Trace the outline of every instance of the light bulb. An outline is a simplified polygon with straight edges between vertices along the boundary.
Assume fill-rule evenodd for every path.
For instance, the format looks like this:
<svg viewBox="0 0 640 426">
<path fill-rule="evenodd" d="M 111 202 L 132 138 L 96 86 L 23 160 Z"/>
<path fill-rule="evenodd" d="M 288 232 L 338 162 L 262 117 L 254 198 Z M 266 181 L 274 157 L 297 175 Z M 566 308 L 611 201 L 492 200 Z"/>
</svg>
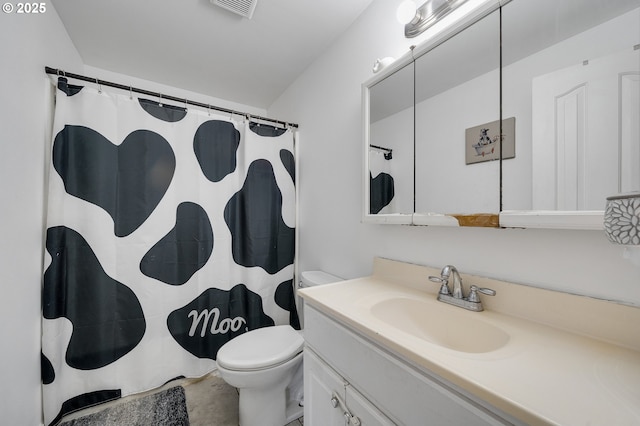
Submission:
<svg viewBox="0 0 640 426">
<path fill-rule="evenodd" d="M 396 15 L 397 19 L 400 23 L 405 24 L 409 23 L 416 15 L 417 7 L 413 0 L 403 0 L 400 4 L 397 9 Z"/>
</svg>

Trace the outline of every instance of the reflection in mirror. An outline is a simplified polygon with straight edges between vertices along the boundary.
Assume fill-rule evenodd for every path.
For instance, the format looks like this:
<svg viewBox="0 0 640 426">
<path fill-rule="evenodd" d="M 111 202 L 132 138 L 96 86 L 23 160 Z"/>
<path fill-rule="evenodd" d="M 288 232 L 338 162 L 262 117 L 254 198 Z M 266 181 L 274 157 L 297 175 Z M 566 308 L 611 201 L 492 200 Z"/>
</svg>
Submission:
<svg viewBox="0 0 640 426">
<path fill-rule="evenodd" d="M 499 154 L 500 143 L 494 143 L 499 137 L 500 99 L 500 24 L 499 11 L 497 10 L 415 60 L 416 86 L 416 144 L 415 148 L 416 164 L 416 213 L 438 212 L 454 215 L 476 215 L 480 213 L 500 213 L 500 167 Z M 492 121 L 496 128 L 490 131 Z M 494 145 L 480 150 L 485 145 Z"/>
<path fill-rule="evenodd" d="M 503 162 L 503 210 L 560 210 L 565 211 L 604 210 L 607 195 L 640 190 L 640 12 L 638 0 L 514 0 L 503 7 L 502 31 L 503 49 L 503 117 L 516 116 L 517 157 Z"/>
<path fill-rule="evenodd" d="M 369 115 L 369 136 L 368 159 L 369 181 L 369 214 L 395 214 L 400 213 L 409 214 L 413 213 L 413 141 L 414 137 L 413 114 L 413 63 L 410 63 L 371 87 L 369 91 L 370 106 Z"/>
</svg>

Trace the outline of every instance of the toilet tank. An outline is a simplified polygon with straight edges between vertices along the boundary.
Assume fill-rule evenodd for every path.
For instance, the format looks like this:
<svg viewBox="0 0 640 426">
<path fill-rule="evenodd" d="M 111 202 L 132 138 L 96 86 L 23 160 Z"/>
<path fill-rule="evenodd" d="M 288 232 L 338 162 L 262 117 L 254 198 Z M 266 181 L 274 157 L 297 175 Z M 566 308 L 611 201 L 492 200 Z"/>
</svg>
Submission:
<svg viewBox="0 0 640 426">
<path fill-rule="evenodd" d="M 323 271 L 305 271 L 301 273 L 300 289 L 301 288 L 311 287 L 319 285 L 327 284 L 343 280 L 344 279 L 327 273 Z"/>
<path fill-rule="evenodd" d="M 344 280 L 344 279 L 322 271 L 314 270 L 316 271 L 303 271 L 300 276 L 299 288 L 306 288 L 326 284 L 332 283 Z M 296 300 L 300 323 L 303 329 L 304 327 L 304 319 L 303 302 L 301 297 L 297 297 Z"/>
</svg>

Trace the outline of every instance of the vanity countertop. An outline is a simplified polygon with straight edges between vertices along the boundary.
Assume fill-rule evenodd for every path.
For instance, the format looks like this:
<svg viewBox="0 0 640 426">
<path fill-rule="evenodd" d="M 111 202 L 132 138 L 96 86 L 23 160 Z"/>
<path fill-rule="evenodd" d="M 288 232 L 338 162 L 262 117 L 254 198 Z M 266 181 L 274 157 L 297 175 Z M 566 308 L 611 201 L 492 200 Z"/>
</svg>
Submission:
<svg viewBox="0 0 640 426">
<path fill-rule="evenodd" d="M 305 302 L 317 308 L 403 358 L 418 368 L 430 371 L 527 424 L 576 425 L 640 425 L 640 309 L 615 303 L 461 274 L 465 290 L 472 284 L 497 290 L 495 298 L 481 296 L 485 307 L 484 312 L 471 312 L 436 301 L 437 286 L 427 280 L 427 275 L 439 275 L 440 269 L 375 258 L 373 276 L 299 290 Z M 372 306 L 391 298 L 404 298 L 445 306 L 468 318 L 468 326 L 473 327 L 474 322 L 483 322 L 499 328 L 510 336 L 505 346 L 488 352 L 474 353 L 452 350 L 393 327 L 372 313 Z M 441 321 L 447 321 L 446 310 L 436 307 L 445 312 Z"/>
</svg>

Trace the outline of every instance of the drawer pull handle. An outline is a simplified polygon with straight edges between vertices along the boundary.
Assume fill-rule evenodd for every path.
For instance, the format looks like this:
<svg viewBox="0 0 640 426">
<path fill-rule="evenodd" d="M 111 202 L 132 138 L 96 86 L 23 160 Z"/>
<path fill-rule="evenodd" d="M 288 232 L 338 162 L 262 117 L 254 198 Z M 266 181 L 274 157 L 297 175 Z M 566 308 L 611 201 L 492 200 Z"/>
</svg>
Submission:
<svg viewBox="0 0 640 426">
<path fill-rule="evenodd" d="M 333 396 L 330 401 L 333 408 L 337 408 L 339 404 L 339 402 L 336 396 Z"/>
<path fill-rule="evenodd" d="M 333 408 L 337 408 L 339 407 L 343 410 L 343 414 L 346 420 L 347 424 L 355 426 L 360 426 L 361 422 L 357 416 L 352 415 L 345 403 L 336 393 L 333 393 L 330 402 Z"/>
</svg>

